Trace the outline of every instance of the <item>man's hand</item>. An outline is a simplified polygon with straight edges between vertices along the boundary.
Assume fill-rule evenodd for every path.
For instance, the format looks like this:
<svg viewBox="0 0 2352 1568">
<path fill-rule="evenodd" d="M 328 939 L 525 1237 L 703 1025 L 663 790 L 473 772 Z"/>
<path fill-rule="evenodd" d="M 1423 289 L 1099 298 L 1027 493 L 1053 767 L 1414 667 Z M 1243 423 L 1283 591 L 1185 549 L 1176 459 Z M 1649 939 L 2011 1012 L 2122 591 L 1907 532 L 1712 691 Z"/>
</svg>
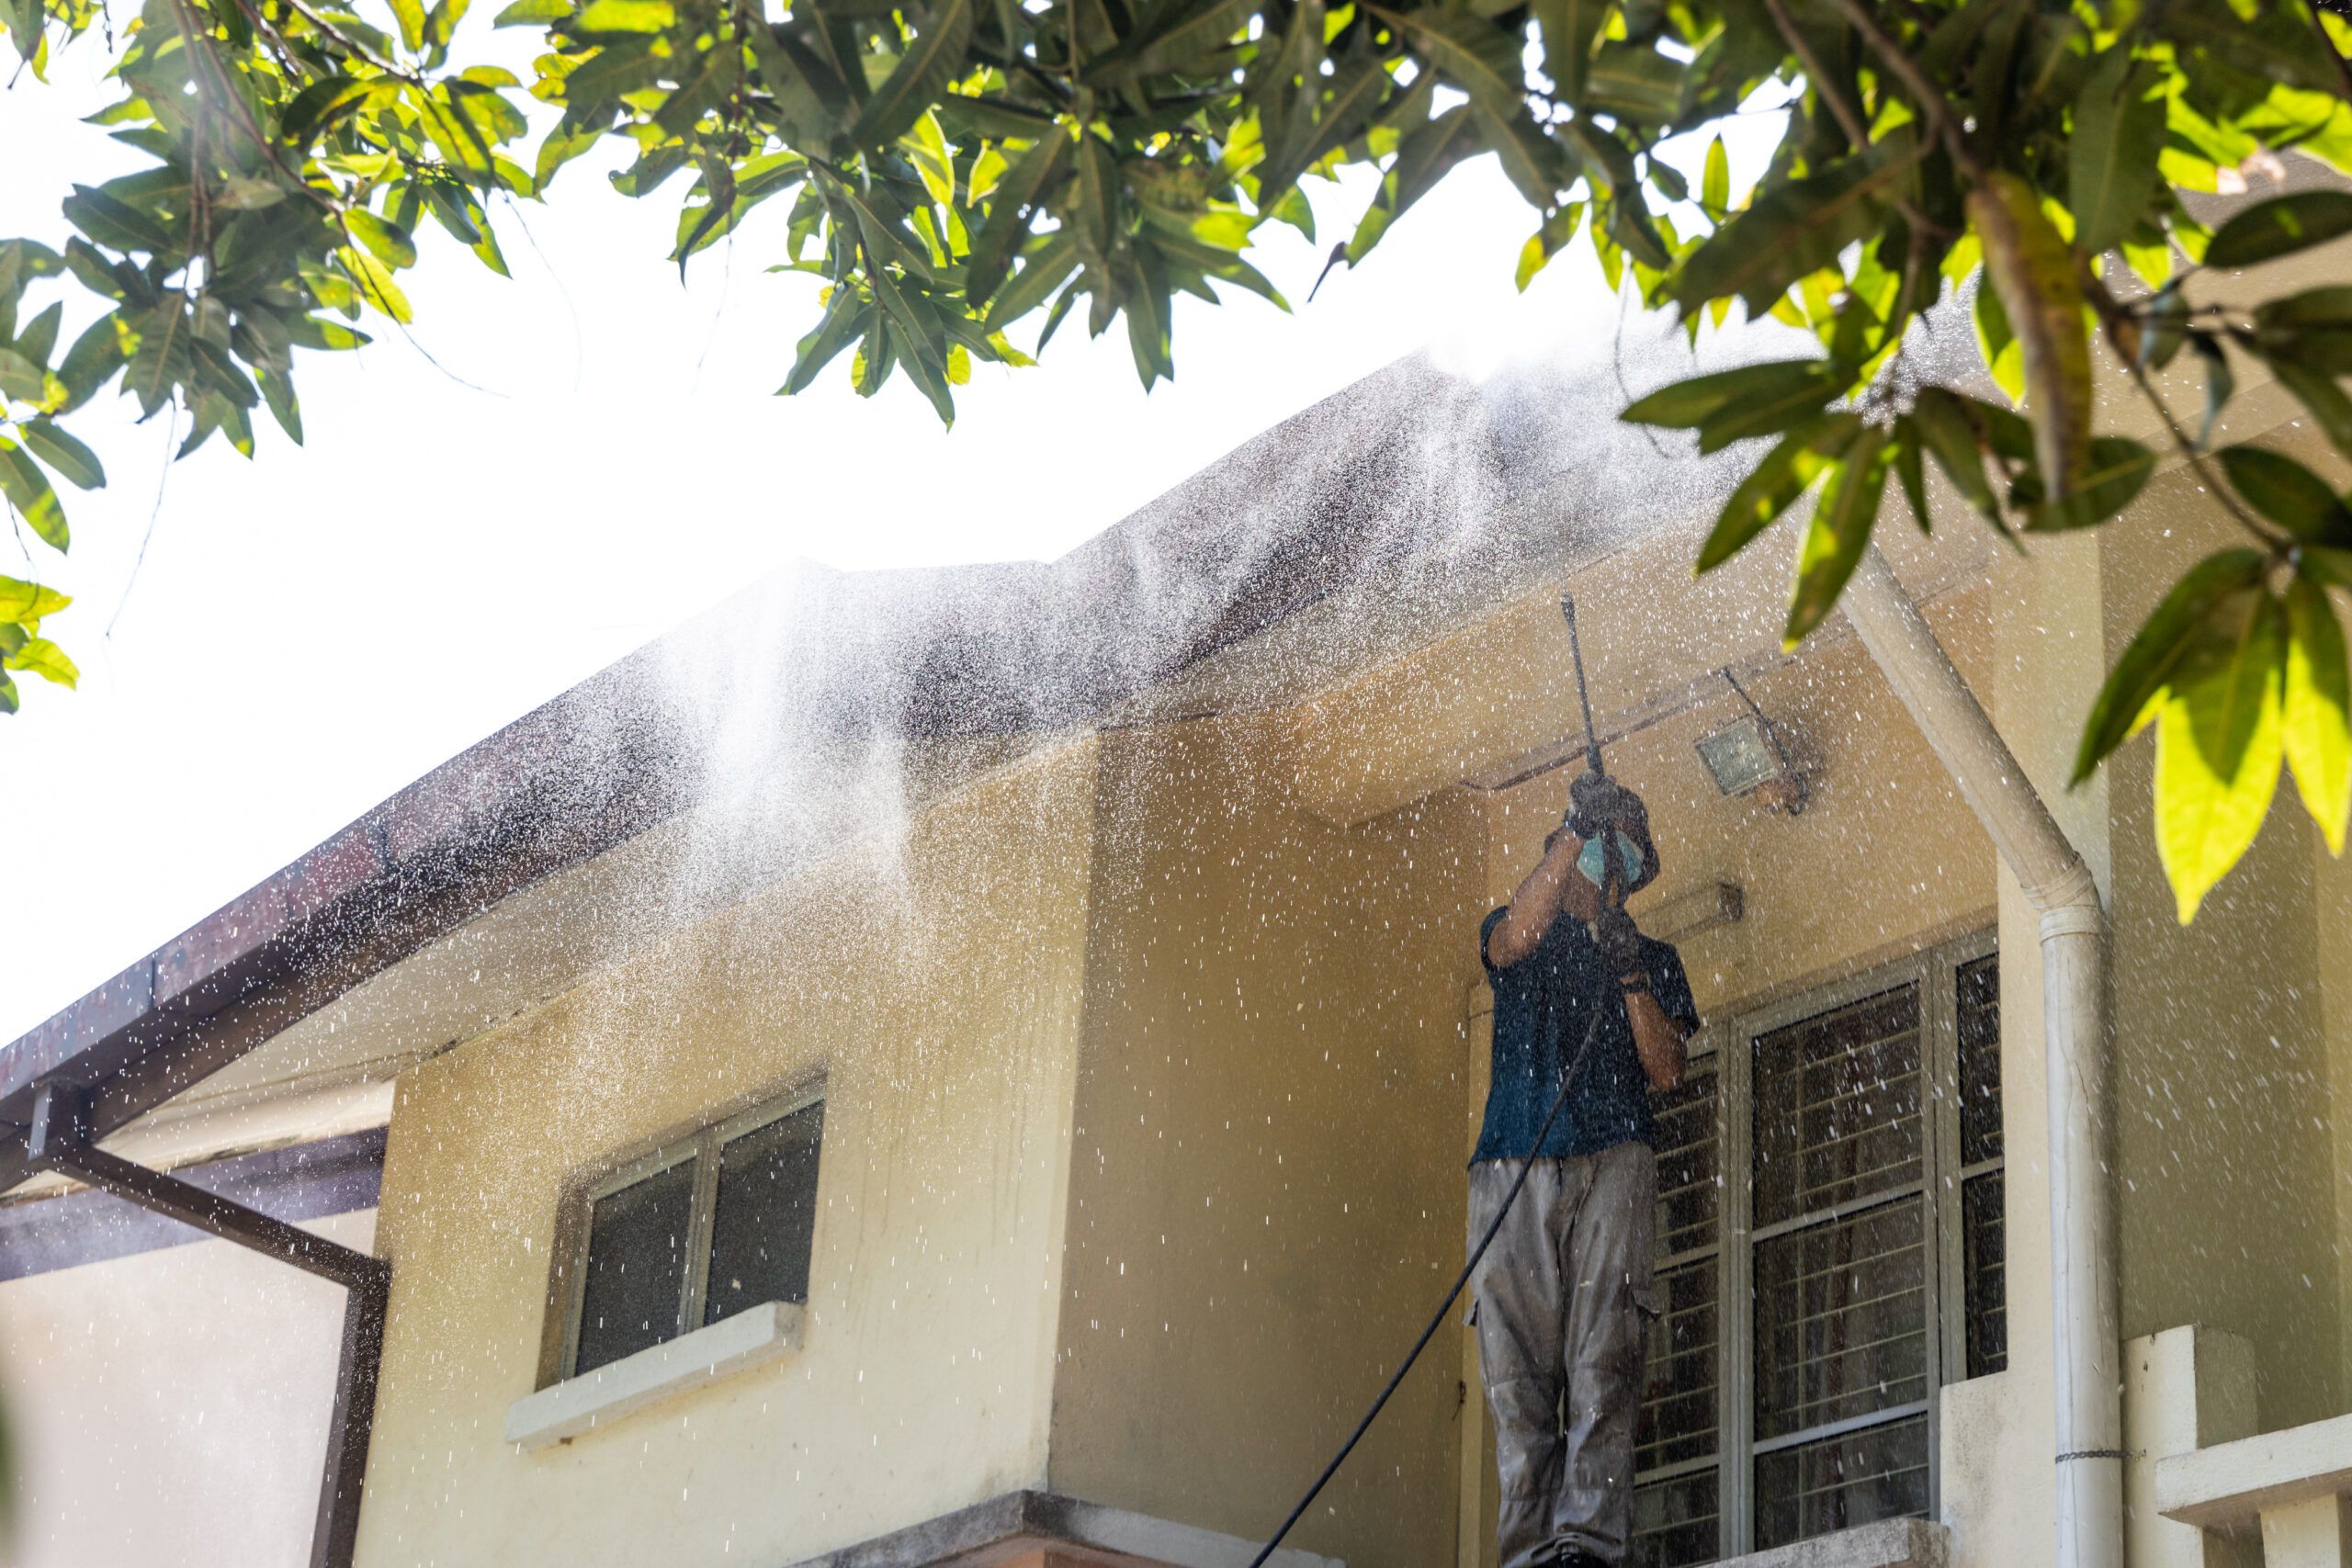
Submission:
<svg viewBox="0 0 2352 1568">
<path fill-rule="evenodd" d="M 1636 837 L 1647 834 L 1646 807 L 1638 795 L 1624 785 L 1602 774 L 1587 773 L 1575 779 L 1570 785 L 1571 809 L 1566 822 L 1578 838 L 1589 841 L 1600 837 L 1605 829 L 1620 829 Z"/>
<path fill-rule="evenodd" d="M 1645 975 L 1639 930 L 1622 906 L 1602 902 L 1593 924 L 1595 939 L 1609 973 L 1619 980 Z"/>
</svg>

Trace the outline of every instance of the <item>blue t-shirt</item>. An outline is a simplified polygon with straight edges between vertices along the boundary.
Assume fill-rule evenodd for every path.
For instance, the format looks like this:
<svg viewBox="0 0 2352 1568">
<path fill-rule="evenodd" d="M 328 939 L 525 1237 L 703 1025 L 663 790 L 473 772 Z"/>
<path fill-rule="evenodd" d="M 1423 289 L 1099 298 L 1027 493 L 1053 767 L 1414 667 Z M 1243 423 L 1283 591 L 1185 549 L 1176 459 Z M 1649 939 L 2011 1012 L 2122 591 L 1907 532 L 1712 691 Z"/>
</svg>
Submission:
<svg viewBox="0 0 2352 1568">
<path fill-rule="evenodd" d="M 1607 973 L 1585 922 L 1566 915 L 1556 918 L 1532 953 L 1510 966 L 1498 969 L 1487 956 L 1487 942 L 1508 910 L 1498 908 L 1487 916 L 1480 931 L 1480 953 L 1494 994 L 1492 1077 L 1481 1136 L 1471 1159 L 1586 1156 L 1626 1142 L 1654 1143 L 1649 1090 L 1615 976 Z M 1681 961 L 1673 946 L 1644 936 L 1641 952 L 1653 995 L 1667 1017 L 1690 1034 L 1700 1021 Z M 1598 1031 L 1576 1086 L 1539 1151 L 1534 1140 L 1560 1089 L 1565 1067 L 1581 1047 L 1596 1000 L 1604 1004 Z"/>
</svg>

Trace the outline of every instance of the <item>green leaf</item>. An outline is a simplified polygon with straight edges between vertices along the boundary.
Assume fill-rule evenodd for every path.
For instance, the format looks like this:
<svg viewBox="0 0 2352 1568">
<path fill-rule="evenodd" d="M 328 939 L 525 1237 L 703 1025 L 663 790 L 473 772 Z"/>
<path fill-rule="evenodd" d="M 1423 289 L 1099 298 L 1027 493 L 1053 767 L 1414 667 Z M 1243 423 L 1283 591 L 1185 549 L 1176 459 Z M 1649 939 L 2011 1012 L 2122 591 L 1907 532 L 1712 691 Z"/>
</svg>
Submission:
<svg viewBox="0 0 2352 1568">
<path fill-rule="evenodd" d="M 139 319 L 137 349 L 126 371 L 125 387 L 140 402 L 143 415 L 151 416 L 167 401 L 175 387 L 189 381 L 193 374 L 188 314 L 184 298 L 175 292 Z"/>
<path fill-rule="evenodd" d="M 42 367 L 14 349 L 0 348 L 0 396 L 29 403 L 38 403 L 43 400 L 46 384 L 45 373 Z"/>
<path fill-rule="evenodd" d="M 1859 416 L 1840 413 L 1790 432 L 1734 490 L 1699 554 L 1693 575 L 1712 570 L 1732 558 L 1784 513 L 1819 476 L 1831 455 L 1849 446 L 1862 426 Z"/>
<path fill-rule="evenodd" d="M 2224 605 L 2223 624 L 2208 630 L 2187 653 L 2158 707 L 2154 812 L 2158 852 L 2175 893 L 2181 924 L 2190 923 L 2204 897 L 2239 859 L 2257 833 L 2274 795 L 2283 757 L 2283 700 L 2286 617 L 2278 599 L 2257 591 L 2238 595 Z"/>
<path fill-rule="evenodd" d="M 39 314 L 17 333 L 14 346 L 17 352 L 38 366 L 46 367 L 52 353 L 62 321 L 62 309 L 61 303 L 53 303 Z"/>
<path fill-rule="evenodd" d="M 1469 106 L 1463 103 L 1444 111 L 1406 135 L 1383 178 L 1381 191 L 1347 244 L 1346 258 L 1351 265 L 1362 262 L 1393 221 L 1437 184 L 1453 166 L 1479 150 L 1478 127 Z"/>
<path fill-rule="evenodd" d="M 2352 457 L 2352 401 L 2332 376 L 2308 369 L 2290 361 L 2277 361 L 2271 365 L 2278 380 L 2301 400 L 2336 449 L 2346 457 Z"/>
<path fill-rule="evenodd" d="M 1727 149 L 1722 135 L 1718 134 L 1710 144 L 1703 167 L 1701 200 L 1702 208 L 1720 221 L 1728 214 L 1730 206 L 1729 165 Z"/>
<path fill-rule="evenodd" d="M 1893 197 L 1911 175 L 1917 149 L 1906 130 L 1874 143 L 1867 152 L 1843 161 L 1809 178 L 1765 190 L 1685 258 L 1672 283 L 1672 296 L 1688 314 L 1717 297 L 1737 297 L 1746 302 L 1751 318 L 1760 318 L 1796 280 L 1836 262 L 1841 250 L 1877 232 Z"/>
<path fill-rule="evenodd" d="M 1960 396 L 1945 389 L 1930 387 L 1918 393 L 1909 418 L 1921 441 L 1964 502 L 1998 527 L 2002 525 L 1999 502 L 1986 476 L 1977 432 Z"/>
<path fill-rule="evenodd" d="M 991 302 L 982 330 L 990 333 L 999 333 L 1042 303 L 1054 288 L 1077 266 L 1080 258 L 1075 236 L 1066 228 L 1050 236 L 1043 247 L 1032 254 Z"/>
<path fill-rule="evenodd" d="M 67 400 L 58 412 L 69 412 L 87 401 L 126 362 L 119 315 L 110 313 L 99 318 L 78 336 L 58 368 L 58 377 L 67 389 Z"/>
<path fill-rule="evenodd" d="M 2157 159 L 2166 137 L 2167 98 L 2150 95 L 2157 74 L 2152 66 L 2135 65 L 2137 37 L 2129 33 L 2094 63 L 2074 105 L 2074 124 L 2069 144 L 2068 201 L 2075 221 L 2075 243 L 2090 255 L 2100 255 L 2119 244 L 2142 217 L 2158 181 Z"/>
<path fill-rule="evenodd" d="M 47 418 L 26 421 L 18 429 L 26 446 L 50 467 L 78 488 L 87 491 L 103 488 L 107 482 L 101 464 L 90 448 Z"/>
<path fill-rule="evenodd" d="M 403 268 L 415 265 L 417 253 L 410 230 L 356 206 L 345 214 L 345 222 L 353 236 L 390 268 Z"/>
<path fill-rule="evenodd" d="M 934 0 L 915 39 L 860 110 L 850 134 L 860 147 L 886 146 L 906 131 L 957 72 L 973 31 L 972 0 Z"/>
<path fill-rule="evenodd" d="M 558 22 L 573 14 L 574 7 L 571 0 L 514 0 L 499 12 L 493 20 L 494 28 L 519 26 L 546 26 Z"/>
<path fill-rule="evenodd" d="M 2098 765 L 2153 715 L 2153 705 L 2173 678 L 2175 671 L 2220 609 L 2257 586 L 2267 563 L 2263 553 L 2249 547 L 2220 551 L 2199 564 L 2175 585 L 2134 636 L 2108 677 L 2093 705 L 2077 751 L 2068 787 L 2075 787 L 2087 779 Z"/>
<path fill-rule="evenodd" d="M 379 91 L 379 82 L 337 75 L 323 78 L 302 89 L 286 107 L 278 118 L 277 130 L 280 140 L 300 147 L 320 136 L 344 117 L 357 110 Z"/>
<path fill-rule="evenodd" d="M 347 245 L 334 252 L 337 261 L 354 283 L 363 302 L 404 325 L 413 320 L 409 301 L 393 278 L 390 270 L 370 253 Z"/>
<path fill-rule="evenodd" d="M 1895 444 L 1894 462 L 1905 499 L 1922 536 L 1932 536 L 1932 525 L 1925 491 L 1925 472 L 1919 436 L 1915 422 L 1907 416 L 1896 421 L 1893 428 Z"/>
<path fill-rule="evenodd" d="M 1844 391 L 1849 380 L 1826 360 L 1809 359 L 1769 362 L 1702 376 L 1668 385 L 1635 401 L 1620 417 L 1627 422 L 1700 430 L 1700 452 L 1707 454 L 1741 439 L 1784 431 L 1820 413 L 1828 401 Z"/>
<path fill-rule="evenodd" d="M 0 492 L 35 533 L 52 547 L 63 553 L 70 548 L 70 535 L 63 513 L 49 478 L 20 447 L 5 437 L 0 437 Z"/>
<path fill-rule="evenodd" d="M 1034 208 L 1050 193 L 1064 174 L 1070 149 L 1070 138 L 1057 130 L 1047 135 L 1021 155 L 1007 172 L 989 202 L 987 220 L 974 238 L 967 265 L 967 287 L 969 299 L 984 301 L 994 295 L 1027 233 Z"/>
<path fill-rule="evenodd" d="M 424 15 L 420 0 L 388 0 L 397 23 L 400 37 L 404 47 L 413 55 L 419 51 L 423 42 Z"/>
<path fill-rule="evenodd" d="M 1374 7 L 1375 13 L 1403 27 L 1432 67 L 1459 88 L 1498 123 L 1526 114 L 1525 80 L 1519 40 L 1510 33 L 1468 12 L 1423 9 L 1401 16 Z"/>
<path fill-rule="evenodd" d="M 0 575 L 0 623 L 15 623 L 36 628 L 42 619 L 65 608 L 73 603 L 71 597 L 43 585 Z"/>
<path fill-rule="evenodd" d="M 2098 437 L 2092 439 L 2088 458 L 2073 491 L 2063 500 L 2036 502 L 2025 508 L 2024 528 L 2032 532 L 2057 532 L 2096 525 L 2117 514 L 2136 497 L 2154 471 L 2155 455 L 2142 444 L 2123 437 Z"/>
<path fill-rule="evenodd" d="M 2216 231 L 2207 249 L 2206 265 L 2218 267 L 2245 267 L 2352 232 L 2352 193 L 2324 189 L 2295 193 L 2265 201 L 2237 212 Z"/>
<path fill-rule="evenodd" d="M 1577 107 L 1609 115 L 1623 122 L 1663 125 L 1676 118 L 1690 67 L 1649 46 L 1611 40 L 1601 43 L 1587 68 L 1585 90 Z"/>
<path fill-rule="evenodd" d="M 671 0 L 594 0 L 579 12 L 571 29 L 583 37 L 660 34 L 676 23 L 676 9 Z"/>
<path fill-rule="evenodd" d="M 2300 573 L 2289 585 L 2285 598 L 2289 635 L 2282 706 L 2284 750 L 2305 807 L 2322 831 L 2333 855 L 2343 854 L 2347 815 L 2352 813 L 2352 679 L 2344 636 L 2324 586 Z"/>
<path fill-rule="evenodd" d="M 1135 39 L 1102 59 L 1088 77 L 1107 85 L 1137 80 L 1168 73 L 1224 52 L 1260 8 L 1261 0 L 1211 0 L 1211 4 L 1173 15 L 1167 26 Z"/>
<path fill-rule="evenodd" d="M 1892 447 L 1885 430 L 1865 425 L 1856 430 L 1829 468 L 1799 556 L 1797 578 L 1783 644 L 1792 649 L 1827 616 L 1867 547 L 1882 498 Z"/>
<path fill-rule="evenodd" d="M 1567 102 L 1581 102 L 1593 51 L 1614 0 L 1536 0 L 1532 7 L 1539 27 L 1544 52 L 1544 69 L 1558 88 L 1558 96 Z"/>
<path fill-rule="evenodd" d="M 2200 449 L 2209 445 L 2220 416 L 2234 391 L 2234 378 L 2226 355 L 2219 343 L 2212 335 L 2199 333 L 2188 335 L 2186 340 L 2205 365 L 2207 389 L 2205 408 L 2196 444 Z"/>
<path fill-rule="evenodd" d="M 279 426 L 297 446 L 303 445 L 303 433 L 298 399 L 290 380 L 284 373 L 263 367 L 255 367 L 254 379 L 264 400 Z"/>
<path fill-rule="evenodd" d="M 2084 481 L 2089 458 L 2091 374 L 2084 300 L 2073 253 L 2052 228 L 2032 186 L 2015 175 L 1996 172 L 1978 184 L 1966 197 L 1967 213 L 1984 248 L 1985 272 L 2020 348 L 2028 407 L 2035 435 L 2037 461 L 2049 499 L 2063 502 Z"/>
<path fill-rule="evenodd" d="M 28 638 L 20 648 L 6 656 L 6 664 L 9 670 L 25 671 L 39 675 L 50 682 L 74 689 L 78 682 L 78 669 L 71 659 L 51 640 L 36 636 Z"/>
<path fill-rule="evenodd" d="M 2217 455 L 2233 487 L 2255 509 L 2300 541 L 2338 547 L 2352 547 L 2352 512 L 2316 474 L 2286 455 L 2257 447 L 2236 446 L 2223 449 Z"/>
<path fill-rule="evenodd" d="M 2256 306 L 2253 315 L 2254 347 L 2273 362 L 2287 360 L 2328 376 L 2352 375 L 2352 286 L 2334 286 L 2309 290 Z"/>
<path fill-rule="evenodd" d="M 119 251 L 140 251 L 159 255 L 173 253 L 178 242 L 153 217 L 96 187 L 75 185 L 73 196 L 62 204 L 62 212 L 74 226 L 97 244 Z"/>
</svg>

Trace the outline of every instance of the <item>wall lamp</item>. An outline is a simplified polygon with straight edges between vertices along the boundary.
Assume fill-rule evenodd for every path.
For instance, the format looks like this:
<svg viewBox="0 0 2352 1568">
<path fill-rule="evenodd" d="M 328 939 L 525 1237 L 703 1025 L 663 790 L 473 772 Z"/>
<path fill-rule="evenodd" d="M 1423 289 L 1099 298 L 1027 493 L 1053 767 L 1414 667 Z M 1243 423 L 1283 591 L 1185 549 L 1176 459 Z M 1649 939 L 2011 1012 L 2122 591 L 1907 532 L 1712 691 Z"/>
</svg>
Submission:
<svg viewBox="0 0 2352 1568">
<path fill-rule="evenodd" d="M 1726 667 L 1722 672 L 1727 683 L 1747 707 L 1748 713 L 1699 738 L 1695 749 L 1721 795 L 1726 797 L 1758 796 L 1770 809 L 1795 816 L 1804 811 L 1809 793 L 1805 777 L 1791 761 L 1777 729 Z"/>
</svg>

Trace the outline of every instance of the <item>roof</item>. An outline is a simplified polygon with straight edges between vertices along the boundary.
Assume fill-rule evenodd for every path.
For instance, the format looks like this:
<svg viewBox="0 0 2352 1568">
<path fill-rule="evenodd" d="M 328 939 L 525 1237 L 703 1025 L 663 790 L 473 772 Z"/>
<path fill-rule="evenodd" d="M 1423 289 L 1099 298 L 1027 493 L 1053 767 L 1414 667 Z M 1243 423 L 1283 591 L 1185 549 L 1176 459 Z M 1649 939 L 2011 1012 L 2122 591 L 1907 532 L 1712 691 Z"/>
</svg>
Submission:
<svg viewBox="0 0 2352 1568">
<path fill-rule="evenodd" d="M 1679 460 L 1669 468 L 1616 417 L 1618 381 L 1589 363 L 1471 382 L 1415 357 L 1394 365 L 1276 426 L 1057 560 L 894 571 L 787 570 L 645 647 L 440 765 L 311 851 L 0 1050 L 0 1191 L 26 1179 L 22 1133 L 34 1088 L 54 1078 L 94 1086 L 96 1131 L 113 1133 L 513 896 L 719 795 L 826 788 L 876 749 L 969 740 L 1013 747 L 1096 725 L 1293 700 L 1340 673 L 1402 652 L 1524 588 L 1720 494 L 1722 464 Z M 785 776 L 742 777 L 752 756 Z"/>
</svg>

